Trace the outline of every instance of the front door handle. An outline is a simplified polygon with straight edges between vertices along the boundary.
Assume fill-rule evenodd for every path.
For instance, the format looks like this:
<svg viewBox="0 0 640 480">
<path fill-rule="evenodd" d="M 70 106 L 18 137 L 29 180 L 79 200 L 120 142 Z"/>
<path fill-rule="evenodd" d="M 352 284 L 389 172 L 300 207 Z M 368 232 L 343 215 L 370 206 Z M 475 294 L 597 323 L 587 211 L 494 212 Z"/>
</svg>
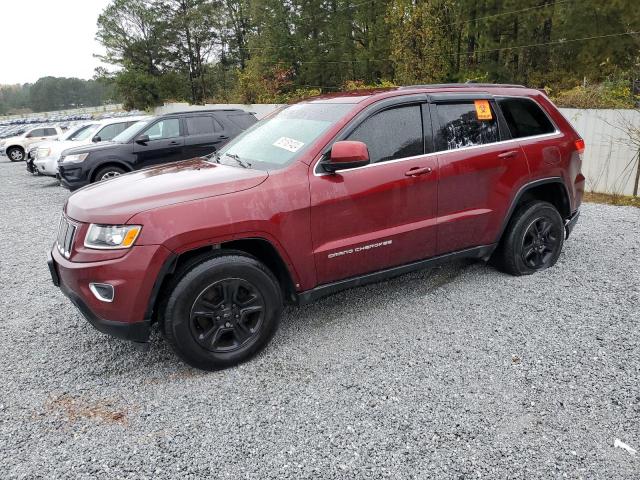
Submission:
<svg viewBox="0 0 640 480">
<path fill-rule="evenodd" d="M 180 143 L 176 141 L 172 141 L 168 144 L 172 146 L 176 146 L 180 144 Z"/>
<path fill-rule="evenodd" d="M 225 140 L 229 138 L 227 135 L 221 135 L 218 137 L 222 140 Z"/>
<path fill-rule="evenodd" d="M 516 150 L 510 150 L 512 151 L 507 151 L 499 154 L 498 157 L 498 158 L 503 159 L 507 159 L 515 157 L 518 153 L 518 151 Z"/>
<path fill-rule="evenodd" d="M 433 171 L 431 167 L 415 167 L 405 172 L 405 176 L 417 176 L 422 175 L 429 174 Z"/>
</svg>

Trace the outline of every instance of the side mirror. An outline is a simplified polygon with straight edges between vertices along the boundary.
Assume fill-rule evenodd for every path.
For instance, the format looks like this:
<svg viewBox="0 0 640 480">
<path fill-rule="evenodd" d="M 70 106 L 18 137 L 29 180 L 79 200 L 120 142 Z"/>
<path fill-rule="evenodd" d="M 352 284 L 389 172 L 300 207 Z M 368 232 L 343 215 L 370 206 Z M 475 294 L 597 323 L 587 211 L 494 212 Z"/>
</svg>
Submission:
<svg viewBox="0 0 640 480">
<path fill-rule="evenodd" d="M 324 170 L 330 173 L 334 173 L 338 170 L 356 168 L 369 164 L 370 162 L 368 149 L 365 143 L 357 141 L 340 141 L 335 143 L 332 147 L 329 160 L 322 164 Z"/>
<path fill-rule="evenodd" d="M 144 145 L 146 145 L 150 140 L 148 135 L 141 135 L 136 138 L 136 143 Z"/>
<path fill-rule="evenodd" d="M 97 143 L 101 141 L 102 140 L 100 136 L 98 135 L 97 135 L 92 138 L 92 142 Z"/>
</svg>

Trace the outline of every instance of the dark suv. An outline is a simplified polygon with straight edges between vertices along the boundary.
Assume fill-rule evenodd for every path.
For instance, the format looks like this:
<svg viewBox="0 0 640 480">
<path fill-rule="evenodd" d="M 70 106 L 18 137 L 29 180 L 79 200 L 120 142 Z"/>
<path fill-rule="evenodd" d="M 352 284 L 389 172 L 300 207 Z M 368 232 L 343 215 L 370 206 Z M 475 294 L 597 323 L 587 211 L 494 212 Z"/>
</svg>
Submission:
<svg viewBox="0 0 640 480">
<path fill-rule="evenodd" d="M 284 303 L 306 303 L 327 294 L 457 258 L 491 259 L 500 269 L 514 275 L 528 275 L 553 266 L 578 218 L 585 182 L 581 169 L 584 142 L 543 92 L 516 86 L 484 85 L 426 85 L 371 92 L 353 92 L 317 98 L 285 107 L 234 139 L 208 160 L 201 158 L 137 172 L 81 190 L 68 199 L 50 261 L 53 280 L 98 330 L 139 342 L 148 342 L 150 324 L 157 322 L 171 345 L 189 364 L 206 369 L 222 368 L 246 360 L 264 347 L 275 332 Z"/>
<path fill-rule="evenodd" d="M 58 163 L 58 169 L 62 186 L 71 190 L 75 190 L 88 184 L 118 176 L 127 172 L 157 165 L 211 154 L 257 121 L 253 114 L 239 109 L 215 109 L 173 113 L 137 122 L 117 136 L 110 142 L 73 148 L 64 151 Z"/>
</svg>

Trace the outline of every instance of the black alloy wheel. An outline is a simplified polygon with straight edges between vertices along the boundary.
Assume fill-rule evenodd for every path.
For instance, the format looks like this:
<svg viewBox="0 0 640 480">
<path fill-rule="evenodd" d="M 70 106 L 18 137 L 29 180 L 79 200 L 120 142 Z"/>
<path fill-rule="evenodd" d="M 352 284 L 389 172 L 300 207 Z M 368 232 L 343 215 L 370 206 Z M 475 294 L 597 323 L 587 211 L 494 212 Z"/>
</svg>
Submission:
<svg viewBox="0 0 640 480">
<path fill-rule="evenodd" d="M 533 269 L 539 269 L 547 267 L 561 244 L 557 234 L 555 234 L 552 221 L 546 217 L 540 217 L 533 221 L 526 230 L 523 237 L 522 252 L 522 258 L 525 264 Z"/>
<path fill-rule="evenodd" d="M 258 335 L 262 326 L 266 307 L 265 301 L 257 288 L 246 280 L 238 278 L 228 278 L 214 283 L 206 288 L 198 297 L 191 308 L 190 321 L 191 332 L 195 340 L 202 348 L 215 353 L 222 353 L 231 352 L 240 348 L 248 343 Z"/>
</svg>

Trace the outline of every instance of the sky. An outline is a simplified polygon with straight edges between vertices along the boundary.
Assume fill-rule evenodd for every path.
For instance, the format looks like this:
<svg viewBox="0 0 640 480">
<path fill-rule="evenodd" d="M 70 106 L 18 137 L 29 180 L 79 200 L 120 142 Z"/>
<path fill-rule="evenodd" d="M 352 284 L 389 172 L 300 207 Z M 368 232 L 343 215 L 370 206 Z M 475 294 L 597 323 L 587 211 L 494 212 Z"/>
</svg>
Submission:
<svg viewBox="0 0 640 480">
<path fill-rule="evenodd" d="M 101 46 L 95 39 L 97 17 L 111 0 L 0 0 L 1 6 L 2 29 L 0 27 L 0 84 L 33 83 L 39 78 L 45 76 L 74 77 L 89 79 L 93 77 L 95 68 L 101 64 L 92 54 L 102 52 Z"/>
</svg>

